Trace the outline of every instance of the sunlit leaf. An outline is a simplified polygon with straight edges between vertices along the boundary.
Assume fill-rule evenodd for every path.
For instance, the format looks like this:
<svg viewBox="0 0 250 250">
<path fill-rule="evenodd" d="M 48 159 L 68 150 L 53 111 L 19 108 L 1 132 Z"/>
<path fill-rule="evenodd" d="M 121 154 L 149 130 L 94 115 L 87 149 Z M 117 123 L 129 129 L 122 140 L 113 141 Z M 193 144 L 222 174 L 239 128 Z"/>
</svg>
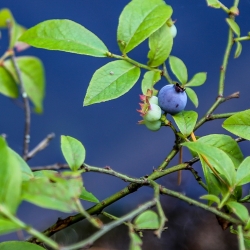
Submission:
<svg viewBox="0 0 250 250">
<path fill-rule="evenodd" d="M 144 212 L 136 217 L 134 221 L 134 225 L 135 225 L 137 229 L 158 229 L 160 224 L 159 225 L 159 220 L 158 216 L 155 212 L 151 210 L 148 210 Z"/>
<path fill-rule="evenodd" d="M 242 185 L 246 184 L 250 182 L 250 157 L 246 157 L 248 158 L 245 158 L 243 162 L 242 162 L 238 168 L 236 175 L 236 185 Z"/>
<path fill-rule="evenodd" d="M 249 218 L 249 214 L 247 209 L 244 205 L 234 201 L 229 201 L 231 202 L 227 202 L 226 205 L 230 207 L 233 213 L 237 215 L 243 222 L 247 222 L 248 218 Z"/>
<path fill-rule="evenodd" d="M 161 79 L 161 75 L 159 71 L 147 71 L 144 75 L 142 82 L 141 89 L 142 89 L 142 93 L 145 95 L 146 94 L 148 89 L 153 89 L 153 86 Z"/>
<path fill-rule="evenodd" d="M 188 77 L 187 69 L 183 61 L 180 59 L 174 56 L 170 56 L 169 58 L 169 62 L 171 70 L 176 77 L 180 82 L 183 85 L 187 83 Z"/>
<path fill-rule="evenodd" d="M 222 127 L 232 133 L 245 139 L 250 140 L 250 110 L 244 110 L 246 111 L 238 112 L 225 120 L 223 123 Z"/>
<path fill-rule="evenodd" d="M 127 62 L 122 60 L 117 60 L 119 61 L 114 61 L 107 64 L 97 70 L 92 77 L 84 100 L 84 106 L 90 105 L 96 103 L 107 101 L 118 98 L 127 92 L 132 88 L 139 78 L 140 74 L 140 68 Z"/>
<path fill-rule="evenodd" d="M 4 242 L 0 243 L 0 250 L 43 250 L 45 249 L 35 244 L 29 243 L 30 242 L 18 241 L 6 241 L 8 242 Z"/>
<path fill-rule="evenodd" d="M 185 87 L 189 86 L 190 87 L 199 86 L 204 84 L 207 78 L 207 73 L 205 72 L 201 72 L 196 74 L 195 74 L 191 80 L 186 84 L 185 83 Z"/>
<path fill-rule="evenodd" d="M 157 67 L 165 62 L 165 61 L 169 56 L 172 49 L 173 43 L 173 37 L 171 33 L 170 28 L 167 24 L 164 24 L 161 28 L 154 32 L 149 38 L 149 46 L 150 50 L 148 54 L 149 62 L 148 60 L 148 65 L 152 67 Z"/>
<path fill-rule="evenodd" d="M 235 34 L 239 37 L 240 37 L 240 28 L 236 22 L 232 19 L 228 18 L 226 18 L 226 21 Z"/>
<path fill-rule="evenodd" d="M 74 171 L 78 170 L 80 166 L 84 163 L 86 152 L 84 147 L 81 142 L 72 137 L 68 136 L 63 136 L 62 134 L 61 139 L 61 149 L 63 153 L 64 157 L 72 171 Z"/>
<path fill-rule="evenodd" d="M 93 56 L 100 57 L 105 57 L 108 50 L 102 41 L 94 34 L 81 25 L 70 20 L 62 20 L 57 19 L 53 20 L 49 20 L 42 22 L 31 28 L 26 31 L 18 40 L 28 44 L 35 47 L 40 48 L 51 50 L 56 50 L 68 52 Z"/>
<path fill-rule="evenodd" d="M 218 204 L 220 204 L 220 200 L 219 197 L 211 194 L 207 194 L 209 195 L 204 195 L 199 198 L 202 199 L 208 200 L 214 202 Z"/>
<path fill-rule="evenodd" d="M 137 46 L 163 25 L 171 16 L 173 11 L 171 7 L 161 0 L 152 0 L 148 1 L 142 0 L 133 0 L 124 8 L 120 16 L 119 21 L 117 35 L 119 45 L 122 53 L 127 53 Z"/>
<path fill-rule="evenodd" d="M 220 8 L 220 5 L 218 0 L 206 0 L 208 5 L 209 6 L 215 8 Z"/>
<path fill-rule="evenodd" d="M 79 198 L 83 200 L 90 201 L 88 202 L 98 203 L 99 201 L 93 194 L 89 192 L 88 192 L 83 186 L 82 191 Z"/>
<path fill-rule="evenodd" d="M 198 117 L 198 114 L 194 111 L 182 111 L 172 116 L 176 123 L 181 133 L 186 137 L 187 137 L 190 135 L 194 128 Z"/>
<path fill-rule="evenodd" d="M 194 90 L 188 87 L 187 86 L 186 90 L 185 90 L 189 98 L 192 102 L 196 108 L 197 108 L 199 104 L 197 95 L 196 94 Z"/>
</svg>

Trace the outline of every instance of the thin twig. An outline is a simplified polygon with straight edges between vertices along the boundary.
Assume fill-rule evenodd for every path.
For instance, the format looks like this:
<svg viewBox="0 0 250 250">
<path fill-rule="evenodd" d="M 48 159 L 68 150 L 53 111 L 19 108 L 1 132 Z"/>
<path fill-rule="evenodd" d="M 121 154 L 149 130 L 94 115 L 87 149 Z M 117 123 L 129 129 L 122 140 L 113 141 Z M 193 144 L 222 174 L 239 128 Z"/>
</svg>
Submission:
<svg viewBox="0 0 250 250">
<path fill-rule="evenodd" d="M 32 150 L 28 153 L 26 160 L 28 160 L 34 157 L 37 153 L 41 151 L 48 146 L 50 142 L 55 136 L 55 135 L 56 134 L 52 133 L 48 135 L 47 135 L 45 139 L 44 139 Z"/>
</svg>

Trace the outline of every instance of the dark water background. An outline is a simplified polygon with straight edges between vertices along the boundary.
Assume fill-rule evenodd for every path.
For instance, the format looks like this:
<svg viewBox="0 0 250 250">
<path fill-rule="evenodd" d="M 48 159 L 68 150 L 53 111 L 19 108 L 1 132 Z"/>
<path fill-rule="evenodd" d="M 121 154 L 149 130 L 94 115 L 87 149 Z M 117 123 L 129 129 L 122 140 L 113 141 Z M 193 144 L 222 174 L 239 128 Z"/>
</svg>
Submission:
<svg viewBox="0 0 250 250">
<path fill-rule="evenodd" d="M 116 100 L 86 107 L 81 106 L 89 82 L 94 71 L 111 60 L 84 56 L 61 52 L 31 48 L 22 54 L 35 55 L 43 61 L 46 72 L 46 97 L 44 103 L 44 113 L 40 115 L 32 114 L 31 149 L 48 134 L 54 132 L 57 136 L 46 149 L 29 162 L 30 166 L 41 166 L 64 162 L 60 147 L 60 135 L 69 135 L 78 139 L 86 146 L 88 164 L 103 167 L 109 165 L 115 170 L 137 177 L 151 173 L 153 168 L 160 164 L 172 147 L 174 138 L 169 129 L 162 129 L 156 133 L 150 132 L 145 128 L 136 124 L 140 118 L 137 112 L 139 99 L 141 79 L 127 94 Z M 206 7 L 206 0 L 166 0 L 174 9 L 173 19 L 177 19 L 178 34 L 175 40 L 172 54 L 182 59 L 187 64 L 190 79 L 196 72 L 207 71 L 208 78 L 205 86 L 195 89 L 201 102 L 197 110 L 200 118 L 215 100 L 217 94 L 219 71 L 227 39 L 228 26 L 225 21 L 226 16 L 223 11 Z M 94 33 L 103 41 L 112 53 L 119 54 L 116 38 L 116 32 L 119 14 L 129 1 L 73 0 L 0 0 L 0 8 L 6 7 L 10 9 L 18 22 L 28 28 L 48 19 L 70 19 L 81 24 Z M 181 249 L 186 250 L 237 249 L 237 238 L 221 230 L 214 215 L 169 197 L 162 197 L 163 206 L 168 220 L 168 230 L 163 234 L 161 242 L 153 236 L 152 232 L 145 233 L 143 249 Z M 215 113 L 239 111 L 249 109 L 250 75 L 250 42 L 243 42 L 243 52 L 240 58 L 235 60 L 231 56 L 226 79 L 225 96 L 237 91 L 241 92 L 241 99 L 234 99 L 221 105 Z M 21 154 L 24 123 L 24 111 L 8 98 L 0 96 L 0 133 L 7 133 L 9 146 Z M 85 187 L 101 200 L 124 187 L 127 184 L 113 177 L 92 173 L 84 174 Z M 59 212 L 42 209 L 23 202 L 18 212 L 19 217 L 42 231 L 55 222 L 58 217 L 69 216 Z M 184 172 L 182 185 L 177 187 L 177 173 L 158 180 L 162 185 L 186 194 L 195 199 L 204 194 L 204 190 L 197 184 L 190 172 Z M 152 198 L 152 189 L 144 187 L 107 208 L 106 211 L 111 212 L 118 216 L 123 214 Z M 128 249 L 127 229 L 121 226 L 119 230 L 115 229 L 94 245 L 108 249 Z M 83 238 L 90 234 L 92 230 L 85 221 L 55 236 L 66 244 Z M 240 4 L 240 15 L 237 19 L 242 35 L 246 35 L 250 30 L 250 0 L 242 0 Z M 213 121 L 206 124 L 196 132 L 200 136 L 212 133 L 227 133 L 221 126 L 222 121 Z M 142 63 L 147 63 L 148 44 L 145 42 L 128 55 Z M 7 33 L 3 31 L 0 43 L 0 51 L 3 55 L 7 45 Z M 248 141 L 241 144 L 244 156 L 249 156 Z M 17 239 L 16 234 L 0 236 L 0 241 Z M 226 0 L 222 2 L 229 7 L 233 4 L 233 0 Z M 186 110 L 196 109 L 189 100 Z M 189 153 L 184 151 L 184 161 L 191 159 Z M 199 163 L 194 166 L 201 175 L 201 169 Z M 177 164 L 176 158 L 169 166 Z M 85 203 L 86 209 L 93 204 Z M 158 83 L 159 88 L 167 82 Z M 243 192 L 248 193 L 248 186 Z"/>
</svg>

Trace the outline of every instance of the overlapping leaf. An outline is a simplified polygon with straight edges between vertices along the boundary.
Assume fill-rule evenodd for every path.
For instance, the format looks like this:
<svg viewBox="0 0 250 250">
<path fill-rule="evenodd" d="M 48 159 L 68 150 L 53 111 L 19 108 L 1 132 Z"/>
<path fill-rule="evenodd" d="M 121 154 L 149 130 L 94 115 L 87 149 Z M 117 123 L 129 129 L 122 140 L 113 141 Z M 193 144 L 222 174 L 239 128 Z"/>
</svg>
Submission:
<svg viewBox="0 0 250 250">
<path fill-rule="evenodd" d="M 180 82 L 182 84 L 186 84 L 188 79 L 188 74 L 187 69 L 183 61 L 180 59 L 174 56 L 170 56 L 169 58 L 169 62 L 171 70 L 176 77 Z"/>
<path fill-rule="evenodd" d="M 187 86 L 186 90 L 185 90 L 190 100 L 192 101 L 196 108 L 198 107 L 199 103 L 198 98 L 194 90 L 188 87 Z"/>
<path fill-rule="evenodd" d="M 18 241 L 6 241 L 8 242 L 4 242 L 0 243 L 0 250 L 43 250 L 45 249 L 35 244 L 29 243 L 30 242 Z"/>
<path fill-rule="evenodd" d="M 153 89 L 154 84 L 160 80 L 161 78 L 161 76 L 160 71 L 147 71 L 144 75 L 142 82 L 141 89 L 142 89 L 142 93 L 145 95 L 146 94 L 148 89 Z"/>
</svg>

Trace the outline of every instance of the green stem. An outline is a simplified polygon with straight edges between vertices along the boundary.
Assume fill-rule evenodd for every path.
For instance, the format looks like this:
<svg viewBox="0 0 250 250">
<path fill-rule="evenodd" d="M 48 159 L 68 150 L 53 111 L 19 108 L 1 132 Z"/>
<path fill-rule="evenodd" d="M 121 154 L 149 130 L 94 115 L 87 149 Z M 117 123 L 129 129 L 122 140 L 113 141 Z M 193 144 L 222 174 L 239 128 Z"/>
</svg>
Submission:
<svg viewBox="0 0 250 250">
<path fill-rule="evenodd" d="M 162 187 L 160 191 L 161 191 L 161 193 L 174 197 L 175 197 L 188 203 L 204 209 L 222 218 L 235 224 L 241 224 L 243 223 L 239 220 L 234 218 L 227 214 L 220 211 L 213 207 L 211 207 L 205 204 L 192 199 L 182 194 L 175 191 L 170 190 L 166 188 Z"/>
<path fill-rule="evenodd" d="M 59 249 L 59 245 L 54 241 L 47 237 L 43 234 L 26 224 L 10 213 L 4 206 L 0 205 L 0 213 L 17 225 L 24 230 L 38 239 L 42 242 L 51 247 L 54 249 Z"/>
<path fill-rule="evenodd" d="M 225 204 L 227 202 L 231 195 L 231 192 L 228 192 L 223 198 L 223 199 L 220 204 L 219 203 L 218 209 L 221 209 Z"/>
<path fill-rule="evenodd" d="M 212 114 L 207 117 L 207 121 L 218 119 L 223 119 L 228 118 L 235 114 L 237 114 L 237 112 L 232 112 L 230 113 L 216 114 Z"/>
<path fill-rule="evenodd" d="M 102 229 L 98 231 L 88 238 L 84 240 L 70 246 L 65 247 L 61 247 L 60 250 L 72 250 L 82 248 L 92 244 L 94 242 L 106 233 L 113 229 L 114 228 L 122 224 L 126 221 L 130 220 L 142 212 L 155 205 L 156 203 L 155 199 L 140 206 L 136 209 L 124 216 L 120 217 L 120 219 L 118 220 L 116 220 L 108 224 L 104 225 Z"/>
<path fill-rule="evenodd" d="M 237 42 L 243 41 L 250 40 L 250 36 L 246 36 L 242 37 L 234 38 L 234 41 Z"/>
<path fill-rule="evenodd" d="M 164 61 L 163 68 L 163 75 L 170 84 L 174 84 L 173 81 L 170 76 L 167 70 L 165 62 Z"/>
<path fill-rule="evenodd" d="M 228 14 L 230 14 L 230 10 L 223 4 L 219 1 L 218 2 L 220 5 L 221 9 L 227 13 Z"/>
<path fill-rule="evenodd" d="M 112 52 L 108 52 L 107 55 L 108 57 L 117 59 L 124 60 L 140 68 L 142 68 L 150 71 L 161 72 L 161 70 L 154 68 L 148 66 L 144 64 L 142 64 L 132 59 L 125 55 L 123 56 L 116 55 L 111 53 Z"/>
<path fill-rule="evenodd" d="M 238 241 L 239 250 L 246 250 L 244 242 L 244 239 L 242 227 L 241 225 L 238 225 L 237 230 L 238 228 L 238 235 L 237 233 Z"/>
</svg>

